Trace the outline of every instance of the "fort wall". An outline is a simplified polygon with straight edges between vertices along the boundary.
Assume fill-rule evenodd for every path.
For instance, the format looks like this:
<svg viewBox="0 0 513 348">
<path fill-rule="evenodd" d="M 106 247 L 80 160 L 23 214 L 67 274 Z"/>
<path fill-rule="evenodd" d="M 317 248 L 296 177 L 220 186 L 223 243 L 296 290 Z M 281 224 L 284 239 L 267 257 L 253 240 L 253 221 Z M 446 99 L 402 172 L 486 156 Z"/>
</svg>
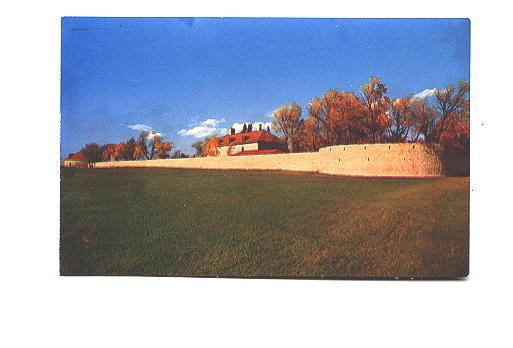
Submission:
<svg viewBox="0 0 513 348">
<path fill-rule="evenodd" d="M 341 145 L 323 148 L 318 152 L 263 155 L 233 156 L 174 159 L 167 159 L 140 161 L 99 162 L 94 165 L 95 168 L 149 167 L 190 168 L 205 169 L 270 170 L 299 171 L 338 175 L 393 177 L 429 177 L 444 176 L 443 166 L 434 150 L 420 143 L 402 143 L 400 144 Z"/>
</svg>

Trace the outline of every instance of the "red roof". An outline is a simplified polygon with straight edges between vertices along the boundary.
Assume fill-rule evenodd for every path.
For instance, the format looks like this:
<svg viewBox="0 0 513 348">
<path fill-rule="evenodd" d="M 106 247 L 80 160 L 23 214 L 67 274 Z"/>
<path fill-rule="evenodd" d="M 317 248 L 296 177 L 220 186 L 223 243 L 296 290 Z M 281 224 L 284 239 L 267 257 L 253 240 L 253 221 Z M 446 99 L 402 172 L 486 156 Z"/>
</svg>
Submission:
<svg viewBox="0 0 513 348">
<path fill-rule="evenodd" d="M 229 134 L 220 138 L 219 139 L 219 146 L 238 145 L 261 142 L 277 143 L 286 146 L 285 142 L 281 139 L 266 131 L 252 131 L 254 132 L 239 133 L 231 135 Z"/>
<path fill-rule="evenodd" d="M 87 159 L 83 153 L 82 152 L 78 152 L 78 153 L 73 154 L 69 156 L 66 160 L 73 161 L 87 161 Z"/>
<path fill-rule="evenodd" d="M 239 152 L 235 154 L 234 154 L 230 156 L 235 156 L 254 155 L 261 155 L 274 154 L 278 154 L 285 153 L 285 152 L 275 149 L 271 149 L 267 150 L 252 150 Z"/>
</svg>

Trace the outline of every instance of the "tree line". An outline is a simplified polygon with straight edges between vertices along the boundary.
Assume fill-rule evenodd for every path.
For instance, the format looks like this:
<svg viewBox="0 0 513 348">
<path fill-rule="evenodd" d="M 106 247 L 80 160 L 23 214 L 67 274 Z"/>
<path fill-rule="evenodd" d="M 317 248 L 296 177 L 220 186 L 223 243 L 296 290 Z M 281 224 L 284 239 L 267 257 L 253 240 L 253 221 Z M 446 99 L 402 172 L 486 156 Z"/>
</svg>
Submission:
<svg viewBox="0 0 513 348">
<path fill-rule="evenodd" d="M 380 143 L 421 141 L 430 144 L 440 144 L 444 151 L 453 154 L 469 153 L 470 139 L 469 115 L 470 109 L 469 94 L 470 86 L 467 81 L 462 81 L 455 87 L 451 85 L 444 88 L 436 88 L 432 104 L 426 98 L 422 99 L 409 95 L 392 101 L 386 94 L 387 88 L 379 77 L 370 77 L 369 82 L 360 86 L 361 96 L 351 92 L 343 92 L 336 89 L 329 90 L 321 97 L 314 98 L 309 102 L 306 119 L 302 119 L 302 108 L 295 102 L 280 107 L 273 112 L 272 128 L 283 136 L 290 152 L 302 152 L 317 151 L 322 147 L 347 144 Z"/>
<path fill-rule="evenodd" d="M 470 105 L 469 98 L 470 86 L 467 81 L 460 81 L 458 85 L 435 89 L 432 103 L 426 98 L 420 99 L 411 94 L 399 99 L 392 100 L 386 95 L 387 88 L 380 78 L 371 76 L 368 83 L 360 85 L 360 95 L 335 89 L 328 90 L 323 96 L 314 98 L 308 103 L 306 119 L 302 117 L 303 109 L 295 102 L 279 107 L 273 112 L 272 129 L 282 136 L 288 147 L 289 152 L 314 152 L 323 147 L 337 145 L 412 142 L 421 142 L 440 145 L 444 154 L 450 157 L 469 154 L 470 140 Z M 174 145 L 153 132 L 142 131 L 136 140 L 132 137 L 123 143 L 100 145 L 93 143 L 87 144 L 80 150 L 87 158 L 90 163 L 103 161 L 143 160 L 190 157 L 177 149 L 171 154 Z M 195 157 L 218 154 L 217 137 L 213 136 L 192 144 L 196 152 Z M 244 124 L 241 133 L 251 132 L 253 126 Z M 233 127 L 229 133 L 235 133 Z"/>
<path fill-rule="evenodd" d="M 188 157 L 179 150 L 175 150 L 172 154 L 170 153 L 173 147 L 173 142 L 165 141 L 163 136 L 145 131 L 141 131 L 137 139 L 130 137 L 127 141 L 116 144 L 110 144 L 100 145 L 96 143 L 91 143 L 87 144 L 80 150 L 85 156 L 89 163 L 93 163 L 103 161 L 117 161 L 144 160 Z"/>
</svg>

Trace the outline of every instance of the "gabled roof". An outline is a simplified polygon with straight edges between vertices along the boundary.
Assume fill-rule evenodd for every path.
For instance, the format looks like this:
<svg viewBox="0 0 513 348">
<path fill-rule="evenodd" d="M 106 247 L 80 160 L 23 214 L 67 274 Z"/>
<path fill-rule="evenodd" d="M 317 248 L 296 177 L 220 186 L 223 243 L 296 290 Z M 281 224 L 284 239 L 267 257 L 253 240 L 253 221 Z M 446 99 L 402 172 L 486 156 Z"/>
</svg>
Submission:
<svg viewBox="0 0 513 348">
<path fill-rule="evenodd" d="M 87 159 L 83 153 L 82 152 L 78 152 L 78 153 L 73 154 L 69 156 L 66 160 L 71 161 L 87 161 Z"/>
<path fill-rule="evenodd" d="M 277 143 L 282 145 L 286 145 L 284 141 L 269 132 L 265 131 L 252 131 L 254 132 L 239 133 L 231 135 L 229 134 L 219 138 L 219 146 L 239 145 L 251 143 L 266 142 L 273 143 Z"/>
</svg>

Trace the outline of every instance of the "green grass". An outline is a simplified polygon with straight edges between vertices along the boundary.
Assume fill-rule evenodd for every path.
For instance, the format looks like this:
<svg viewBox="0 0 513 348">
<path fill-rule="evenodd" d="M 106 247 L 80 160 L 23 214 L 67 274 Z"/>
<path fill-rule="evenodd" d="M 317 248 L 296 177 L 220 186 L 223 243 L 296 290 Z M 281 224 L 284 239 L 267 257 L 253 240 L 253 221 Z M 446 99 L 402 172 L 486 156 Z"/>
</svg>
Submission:
<svg viewBox="0 0 513 348">
<path fill-rule="evenodd" d="M 342 277 L 411 277 L 420 278 L 461 277 L 468 275 L 469 221 L 469 178 L 411 179 L 385 179 L 324 176 L 310 173 L 299 173 L 256 171 L 217 171 L 174 169 L 77 169 L 63 168 L 61 176 L 61 213 L 60 270 L 62 275 L 141 275 L 164 276 L 289 277 L 337 278 Z"/>
</svg>

